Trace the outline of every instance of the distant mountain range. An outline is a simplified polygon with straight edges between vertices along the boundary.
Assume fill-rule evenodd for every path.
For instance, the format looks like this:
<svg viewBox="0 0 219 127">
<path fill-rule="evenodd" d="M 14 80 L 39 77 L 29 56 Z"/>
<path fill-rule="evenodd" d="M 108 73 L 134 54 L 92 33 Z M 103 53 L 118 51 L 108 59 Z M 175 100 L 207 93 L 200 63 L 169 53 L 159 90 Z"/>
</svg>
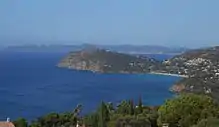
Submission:
<svg viewBox="0 0 219 127">
<path fill-rule="evenodd" d="M 186 48 L 172 48 L 163 46 L 149 45 L 95 45 L 87 44 L 84 44 L 80 45 L 39 45 L 41 46 L 35 45 L 29 45 L 13 46 L 9 46 L 1 50 L 7 51 L 11 51 L 26 52 L 66 52 L 77 51 L 81 50 L 85 48 L 93 48 L 93 47 L 102 49 L 114 51 L 123 53 L 138 54 L 180 54 L 189 50 Z"/>
</svg>

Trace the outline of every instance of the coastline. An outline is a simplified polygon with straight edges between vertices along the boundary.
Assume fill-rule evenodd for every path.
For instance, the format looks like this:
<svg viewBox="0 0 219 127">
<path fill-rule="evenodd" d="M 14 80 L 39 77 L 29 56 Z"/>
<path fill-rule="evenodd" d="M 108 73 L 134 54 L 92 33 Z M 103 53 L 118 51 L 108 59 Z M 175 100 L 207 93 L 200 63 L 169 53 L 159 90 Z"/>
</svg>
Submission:
<svg viewBox="0 0 219 127">
<path fill-rule="evenodd" d="M 141 73 L 133 72 L 131 73 L 123 71 L 121 71 L 117 73 L 124 74 L 146 74 L 161 75 L 168 76 L 179 77 L 184 78 L 188 78 L 190 77 L 186 75 L 172 74 L 168 73 L 154 72 Z M 69 69 L 70 69 L 82 71 L 89 71 L 93 73 L 115 73 L 113 72 L 106 72 L 94 70 L 84 69 L 76 69 L 69 67 L 68 68 Z M 57 67 L 62 68 L 66 68 L 66 67 L 61 66 L 57 65 Z"/>
<path fill-rule="evenodd" d="M 165 73 L 153 72 L 148 73 L 151 74 L 160 75 L 171 76 L 184 78 L 188 78 L 188 76 L 186 75 L 173 74 L 167 73 Z"/>
</svg>

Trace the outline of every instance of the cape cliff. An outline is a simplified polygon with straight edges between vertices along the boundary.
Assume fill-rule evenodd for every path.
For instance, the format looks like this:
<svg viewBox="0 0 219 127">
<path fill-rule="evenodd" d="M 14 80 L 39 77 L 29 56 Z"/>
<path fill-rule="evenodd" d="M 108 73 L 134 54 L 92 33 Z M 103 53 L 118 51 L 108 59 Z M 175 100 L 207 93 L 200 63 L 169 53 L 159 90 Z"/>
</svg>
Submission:
<svg viewBox="0 0 219 127">
<path fill-rule="evenodd" d="M 87 70 L 95 72 L 110 73 L 146 73 L 159 68 L 161 64 L 161 63 L 155 60 L 156 59 L 151 59 L 146 57 L 140 56 L 129 55 L 121 53 L 113 52 L 105 50 L 99 49 L 92 49 L 90 50 L 88 49 L 76 52 L 72 52 L 63 59 L 61 61 L 58 65 L 59 67 L 63 67 L 72 69 L 81 70 Z"/>
</svg>

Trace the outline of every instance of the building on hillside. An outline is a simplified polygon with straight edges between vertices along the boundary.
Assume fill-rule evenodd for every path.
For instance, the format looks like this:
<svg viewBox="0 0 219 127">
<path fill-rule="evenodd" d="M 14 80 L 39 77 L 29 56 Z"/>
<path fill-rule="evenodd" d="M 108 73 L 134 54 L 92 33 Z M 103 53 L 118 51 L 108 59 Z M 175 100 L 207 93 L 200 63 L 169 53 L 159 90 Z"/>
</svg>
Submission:
<svg viewBox="0 0 219 127">
<path fill-rule="evenodd" d="M 167 123 L 165 123 L 161 126 L 164 127 L 169 127 L 169 124 Z"/>
<path fill-rule="evenodd" d="M 10 123 L 10 119 L 8 117 L 6 121 L 0 121 L 0 127 L 15 127 L 15 126 L 11 121 Z"/>
<path fill-rule="evenodd" d="M 85 127 L 85 125 L 83 124 L 79 124 L 79 122 L 78 120 L 76 127 Z"/>
</svg>

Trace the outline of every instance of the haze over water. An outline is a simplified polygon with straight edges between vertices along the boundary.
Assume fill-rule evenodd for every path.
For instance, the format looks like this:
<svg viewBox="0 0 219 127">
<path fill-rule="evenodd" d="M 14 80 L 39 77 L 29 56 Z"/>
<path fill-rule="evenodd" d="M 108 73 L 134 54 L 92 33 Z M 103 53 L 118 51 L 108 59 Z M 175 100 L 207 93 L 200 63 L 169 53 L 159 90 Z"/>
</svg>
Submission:
<svg viewBox="0 0 219 127">
<path fill-rule="evenodd" d="M 173 97 L 173 94 L 168 91 L 170 86 L 180 79 L 179 77 L 162 76 L 158 75 L 142 74 L 100 74 L 82 71 L 77 71 L 65 69 L 57 68 L 56 65 L 65 54 L 61 53 L 6 53 L 0 52 L 0 71 L 1 69 L 0 78 L 0 119 L 4 119 L 7 117 L 14 119 L 18 117 L 24 117 L 30 120 L 51 112 L 58 112 L 71 111 L 79 104 L 83 104 L 83 113 L 90 112 L 94 110 L 102 100 L 108 102 L 108 101 L 117 103 L 118 102 L 125 99 L 133 99 L 137 100 L 140 95 L 142 96 L 144 104 L 151 105 L 158 105 L 163 103 L 165 99 Z M 156 55 L 155 57 L 160 59 L 169 57 L 164 55 Z"/>
</svg>

